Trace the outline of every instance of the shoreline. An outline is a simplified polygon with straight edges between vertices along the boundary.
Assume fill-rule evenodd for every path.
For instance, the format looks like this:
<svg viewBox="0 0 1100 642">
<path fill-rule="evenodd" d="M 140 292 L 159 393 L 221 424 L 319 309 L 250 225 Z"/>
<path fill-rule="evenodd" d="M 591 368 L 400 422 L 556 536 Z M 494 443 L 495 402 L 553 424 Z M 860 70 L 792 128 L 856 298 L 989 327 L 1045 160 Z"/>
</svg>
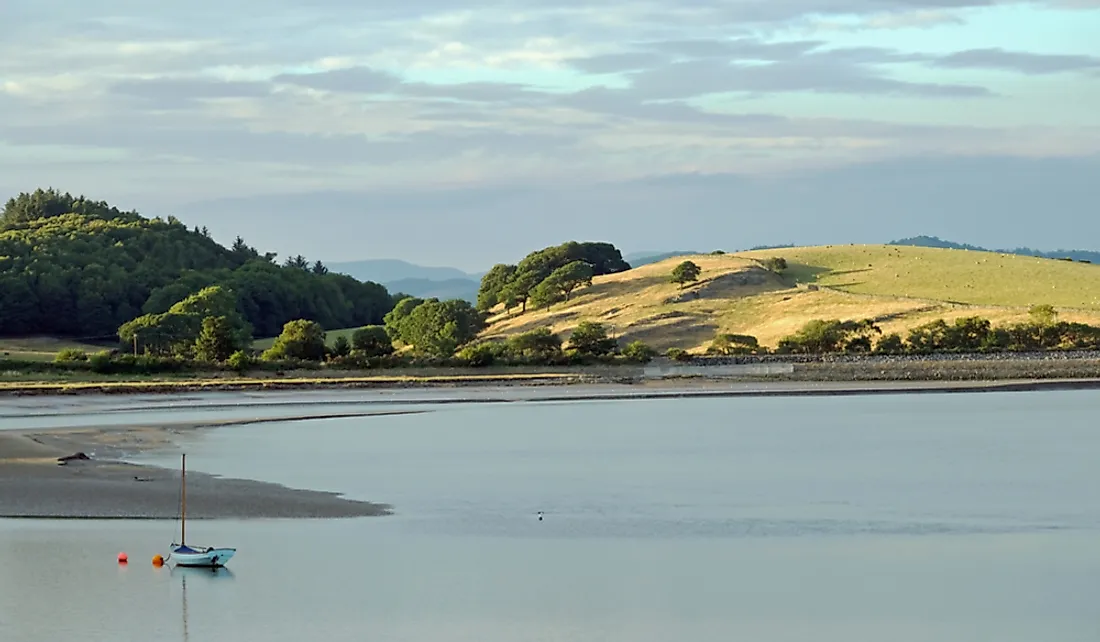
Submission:
<svg viewBox="0 0 1100 642">
<path fill-rule="evenodd" d="M 126 455 L 174 447 L 173 432 L 276 420 L 261 418 L 200 423 L 182 422 L 151 426 L 49 428 L 0 431 L 0 519 L 89 520 L 107 519 L 172 520 L 179 519 L 180 470 L 160 466 L 130 463 L 120 460 Z M 196 471 L 187 471 L 188 518 L 198 520 L 225 519 L 323 519 L 393 515 L 392 505 L 344 498 L 340 492 L 293 488 L 275 483 L 223 477 Z M 417 411 L 389 411 L 325 416 L 369 416 L 407 414 Z M 91 452 L 90 458 L 63 459 Z"/>
<path fill-rule="evenodd" d="M 1025 378 L 994 380 L 824 379 L 719 377 L 675 377 L 646 380 L 595 377 L 569 383 L 527 384 L 522 380 L 485 377 L 455 385 L 453 376 L 444 384 L 354 387 L 345 385 L 280 388 L 144 390 L 140 409 L 130 406 L 137 398 L 85 389 L 76 399 L 98 392 L 105 395 L 97 402 L 65 402 L 70 410 L 55 414 L 88 418 L 84 425 L 0 429 L 0 519 L 117 519 L 178 520 L 179 469 L 124 462 L 131 455 L 176 448 L 175 434 L 233 425 L 427 413 L 434 406 L 450 404 L 529 403 L 695 398 L 853 396 L 869 395 L 1100 390 L 1100 378 Z M 195 519 L 334 518 L 392 515 L 392 505 L 344 498 L 339 492 L 297 489 L 273 483 L 188 472 L 188 517 Z M 161 407 L 157 400 L 173 393 L 204 392 L 210 396 L 179 399 L 183 406 L 217 413 L 219 409 L 266 408 L 253 416 L 220 419 L 216 417 L 146 423 L 94 424 L 97 414 L 106 418 L 116 411 L 170 411 L 181 406 L 175 401 Z M 33 394 L 3 419 L 12 422 L 49 414 L 64 395 Z M 87 453 L 91 458 L 58 462 L 77 453 Z M 286 406 L 286 413 L 269 413 Z"/>
<path fill-rule="evenodd" d="M 674 362 L 661 357 L 646 365 L 517 366 L 400 368 L 385 370 L 294 370 L 278 375 L 256 373 L 252 376 L 221 372 L 159 377 L 111 376 L 37 377 L 29 373 L 0 374 L 0 398 L 97 395 L 164 395 L 226 392 L 304 391 L 515 388 L 519 389 L 548 388 L 557 389 L 604 385 L 626 386 L 639 389 L 666 384 L 695 388 L 719 385 L 820 384 L 843 384 L 852 387 L 893 383 L 936 385 L 975 383 L 987 385 L 1028 381 L 1065 381 L 1100 380 L 1100 352 L 1077 352 L 905 355 L 752 355 L 729 357 L 701 357 L 689 362 Z"/>
</svg>

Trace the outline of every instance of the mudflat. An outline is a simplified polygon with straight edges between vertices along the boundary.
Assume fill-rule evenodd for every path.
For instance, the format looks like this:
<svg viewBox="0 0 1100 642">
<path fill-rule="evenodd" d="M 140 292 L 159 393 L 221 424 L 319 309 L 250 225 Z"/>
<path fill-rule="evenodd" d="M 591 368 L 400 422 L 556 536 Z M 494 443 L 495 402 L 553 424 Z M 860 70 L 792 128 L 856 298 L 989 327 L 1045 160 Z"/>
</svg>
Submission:
<svg viewBox="0 0 1100 642">
<path fill-rule="evenodd" d="M 132 449 L 136 444 L 151 446 L 169 439 L 164 431 L 147 428 L 105 430 L 83 429 L 69 431 L 27 432 L 16 431 L 0 433 L 0 518 L 122 519 L 176 519 L 180 506 L 180 470 L 124 463 L 110 459 L 110 453 L 124 445 Z M 187 475 L 187 514 L 189 519 L 236 518 L 329 518 L 385 515 L 391 513 L 391 506 L 343 498 L 336 493 L 295 489 L 272 483 L 225 478 L 189 471 Z M 78 453 L 98 453 L 90 459 L 59 460 Z"/>
</svg>

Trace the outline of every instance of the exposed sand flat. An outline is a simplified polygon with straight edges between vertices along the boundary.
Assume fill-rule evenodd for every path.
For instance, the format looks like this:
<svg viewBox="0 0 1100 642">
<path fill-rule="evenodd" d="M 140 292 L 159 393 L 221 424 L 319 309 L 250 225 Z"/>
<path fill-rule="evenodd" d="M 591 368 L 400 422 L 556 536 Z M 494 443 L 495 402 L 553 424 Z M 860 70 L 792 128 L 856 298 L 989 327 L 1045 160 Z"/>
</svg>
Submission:
<svg viewBox="0 0 1100 642">
<path fill-rule="evenodd" d="M 59 444 L 77 445 L 81 431 L 58 431 L 57 435 L 25 433 L 0 433 L 0 517 L 173 519 L 178 516 L 180 488 L 178 470 L 128 464 L 99 459 L 69 461 L 59 466 L 57 458 L 73 454 L 73 450 L 61 450 Z M 275 484 L 247 480 L 227 479 L 190 471 L 187 479 L 188 517 L 196 519 L 223 518 L 326 518 L 385 515 L 389 513 L 390 506 L 341 498 L 335 493 L 293 489 Z M 91 440 L 80 451 L 93 450 L 100 445 Z M 140 434 L 150 429 L 130 429 L 129 434 Z"/>
</svg>

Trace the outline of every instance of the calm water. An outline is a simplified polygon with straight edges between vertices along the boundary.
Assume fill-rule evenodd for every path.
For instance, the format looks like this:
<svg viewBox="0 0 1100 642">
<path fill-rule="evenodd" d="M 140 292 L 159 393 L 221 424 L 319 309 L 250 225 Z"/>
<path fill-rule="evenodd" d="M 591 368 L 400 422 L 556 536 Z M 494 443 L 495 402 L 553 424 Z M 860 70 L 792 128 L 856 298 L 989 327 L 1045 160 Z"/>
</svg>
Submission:
<svg viewBox="0 0 1100 642">
<path fill-rule="evenodd" d="M 231 573 L 153 569 L 147 560 L 171 543 L 175 523 L 0 521 L 0 641 L 100 640 L 557 641 L 774 640 L 1071 642 L 1100 639 L 1100 503 L 1100 434 L 1093 425 L 1100 394 L 1089 391 L 827 398 L 758 398 L 445 405 L 417 415 L 268 423 L 208 430 L 183 436 L 191 469 L 347 493 L 350 497 L 394 503 L 396 516 L 334 521 L 193 522 L 188 533 L 195 544 L 238 546 Z M 177 421 L 184 412 L 220 416 L 254 412 L 206 397 L 167 408 L 150 399 L 140 422 Z M 102 425 L 118 400 L 56 408 L 58 425 Z M 339 411 L 424 397 L 349 397 Z M 179 453 L 166 451 L 139 459 L 175 467 Z M 132 562 L 121 569 L 113 559 L 122 549 Z M 21 422 L 0 418 L 0 430 Z"/>
</svg>

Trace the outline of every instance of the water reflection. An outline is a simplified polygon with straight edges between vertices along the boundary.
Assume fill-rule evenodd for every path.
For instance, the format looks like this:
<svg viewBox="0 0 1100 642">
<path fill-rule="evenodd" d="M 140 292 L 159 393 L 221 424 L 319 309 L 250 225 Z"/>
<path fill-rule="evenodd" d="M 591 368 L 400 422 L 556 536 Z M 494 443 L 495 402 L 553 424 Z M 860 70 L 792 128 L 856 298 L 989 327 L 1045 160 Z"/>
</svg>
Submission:
<svg viewBox="0 0 1100 642">
<path fill-rule="evenodd" d="M 192 581 L 204 584 L 215 581 L 233 580 L 234 576 L 231 570 L 225 567 L 215 568 L 198 568 L 174 566 L 169 569 L 170 576 L 178 576 L 180 581 L 182 597 L 182 611 L 181 609 L 183 641 L 188 642 L 189 638 L 189 625 L 187 590 L 187 584 L 189 576 Z"/>
</svg>

